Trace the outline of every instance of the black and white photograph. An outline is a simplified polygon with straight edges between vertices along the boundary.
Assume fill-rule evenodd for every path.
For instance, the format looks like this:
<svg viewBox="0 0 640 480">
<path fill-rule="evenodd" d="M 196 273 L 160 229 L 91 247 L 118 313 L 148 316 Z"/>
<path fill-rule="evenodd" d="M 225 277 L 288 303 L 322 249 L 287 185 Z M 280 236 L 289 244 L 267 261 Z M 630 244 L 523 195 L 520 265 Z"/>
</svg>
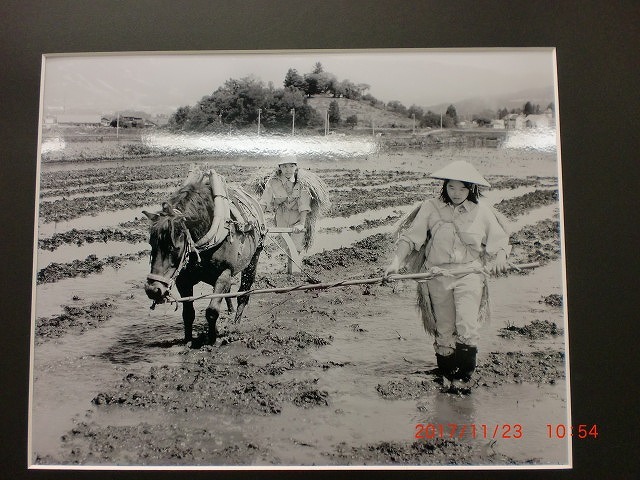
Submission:
<svg viewBox="0 0 640 480">
<path fill-rule="evenodd" d="M 34 255 L 28 451 L 30 468 L 373 469 L 564 469 L 572 467 L 571 438 L 596 439 L 599 433 L 596 423 L 572 424 L 564 251 L 560 133 L 554 48 L 441 49 L 169 52 L 43 55 Z"/>
</svg>

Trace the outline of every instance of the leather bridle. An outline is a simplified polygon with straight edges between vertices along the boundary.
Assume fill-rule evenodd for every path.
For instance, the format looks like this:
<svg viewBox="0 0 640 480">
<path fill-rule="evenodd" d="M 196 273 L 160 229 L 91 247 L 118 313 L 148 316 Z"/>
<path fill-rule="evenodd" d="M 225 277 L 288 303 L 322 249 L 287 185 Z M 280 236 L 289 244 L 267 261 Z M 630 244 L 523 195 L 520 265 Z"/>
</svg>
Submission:
<svg viewBox="0 0 640 480">
<path fill-rule="evenodd" d="M 179 274 L 188 264 L 190 253 L 195 253 L 198 257 L 198 261 L 200 261 L 199 253 L 192 238 L 191 234 L 184 221 L 184 219 L 180 219 L 183 229 L 183 234 L 185 238 L 184 243 L 184 247 L 178 264 L 171 275 L 167 276 L 149 273 L 146 278 L 148 282 L 157 282 L 163 284 L 167 290 L 165 297 L 171 301 L 171 296 L 170 292 Z M 156 303 L 155 299 L 151 308 L 155 308 Z M 175 209 L 176 213 L 180 214 L 179 210 Z"/>
</svg>

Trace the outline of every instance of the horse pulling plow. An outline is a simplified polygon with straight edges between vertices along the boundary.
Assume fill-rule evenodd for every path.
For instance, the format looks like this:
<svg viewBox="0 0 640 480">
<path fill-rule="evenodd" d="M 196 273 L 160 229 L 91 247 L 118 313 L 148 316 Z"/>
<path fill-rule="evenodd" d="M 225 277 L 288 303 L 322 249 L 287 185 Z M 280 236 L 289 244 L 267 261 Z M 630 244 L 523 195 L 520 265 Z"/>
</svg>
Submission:
<svg viewBox="0 0 640 480">
<path fill-rule="evenodd" d="M 434 267 L 423 273 L 399 274 L 361 279 L 348 279 L 323 283 L 308 275 L 311 282 L 288 287 L 251 289 L 265 238 L 270 233 L 282 235 L 289 252 L 285 252 L 289 258 L 289 274 L 293 264 L 303 273 L 300 258 L 288 235 L 290 228 L 266 228 L 262 210 L 257 200 L 240 187 L 227 187 L 225 178 L 211 170 L 205 172 L 191 172 L 185 183 L 164 202 L 162 210 L 156 213 L 143 212 L 152 222 L 150 229 L 151 259 L 151 271 L 147 276 L 145 288 L 148 297 L 153 300 L 151 309 L 164 302 L 183 304 L 185 343 L 193 341 L 192 331 L 195 314 L 193 301 L 209 298 L 210 303 L 205 312 L 208 325 L 207 343 L 214 344 L 217 337 L 216 324 L 220 314 L 222 298 L 226 300 L 229 312 L 233 311 L 232 298 L 238 298 L 234 324 L 240 320 L 251 295 L 260 294 L 278 294 L 407 280 L 424 281 L 439 276 L 460 276 L 472 273 L 482 273 L 489 276 L 488 271 L 476 267 L 447 270 Z M 202 281 L 213 286 L 214 294 L 193 296 L 193 287 Z M 241 273 L 241 283 L 238 292 L 231 292 L 232 277 Z M 538 263 L 510 264 L 511 269 L 518 270 L 538 267 Z M 174 284 L 181 296 L 175 299 L 171 294 Z"/>
</svg>

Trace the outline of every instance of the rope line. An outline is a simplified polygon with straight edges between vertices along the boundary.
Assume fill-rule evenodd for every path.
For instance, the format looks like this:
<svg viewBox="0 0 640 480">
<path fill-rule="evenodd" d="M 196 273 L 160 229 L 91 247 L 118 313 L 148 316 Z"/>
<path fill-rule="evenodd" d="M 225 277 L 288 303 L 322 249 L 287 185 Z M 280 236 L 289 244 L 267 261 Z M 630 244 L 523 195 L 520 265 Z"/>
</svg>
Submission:
<svg viewBox="0 0 640 480">
<path fill-rule="evenodd" d="M 406 280 L 424 281 L 441 275 L 450 276 L 455 276 L 466 275 L 472 273 L 481 273 L 486 274 L 485 270 L 478 267 L 446 270 L 435 267 L 427 272 L 408 274 L 392 274 L 385 277 L 373 277 L 364 279 L 344 280 L 333 282 L 314 284 L 303 284 L 287 287 L 278 287 L 263 289 L 252 289 L 244 291 L 224 293 L 222 294 L 207 294 L 199 296 L 184 297 L 173 299 L 176 302 L 190 302 L 206 298 L 221 298 L 238 297 L 256 294 L 276 293 L 278 294 L 311 290 L 324 290 L 338 287 L 391 282 L 395 281 Z M 540 266 L 538 262 L 524 264 L 508 264 L 511 268 L 517 270 L 533 268 Z"/>
</svg>

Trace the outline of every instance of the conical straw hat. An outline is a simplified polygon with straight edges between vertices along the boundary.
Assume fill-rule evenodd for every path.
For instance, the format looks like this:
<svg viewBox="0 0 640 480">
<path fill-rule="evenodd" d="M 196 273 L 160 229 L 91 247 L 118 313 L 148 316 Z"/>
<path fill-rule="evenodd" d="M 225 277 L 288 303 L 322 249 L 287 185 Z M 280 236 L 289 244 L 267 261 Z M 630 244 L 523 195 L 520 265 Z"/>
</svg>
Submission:
<svg viewBox="0 0 640 480">
<path fill-rule="evenodd" d="M 471 164 L 464 161 L 455 161 L 435 172 L 430 175 L 431 178 L 456 180 L 475 184 L 483 186 L 490 187 L 490 185 Z"/>
</svg>

